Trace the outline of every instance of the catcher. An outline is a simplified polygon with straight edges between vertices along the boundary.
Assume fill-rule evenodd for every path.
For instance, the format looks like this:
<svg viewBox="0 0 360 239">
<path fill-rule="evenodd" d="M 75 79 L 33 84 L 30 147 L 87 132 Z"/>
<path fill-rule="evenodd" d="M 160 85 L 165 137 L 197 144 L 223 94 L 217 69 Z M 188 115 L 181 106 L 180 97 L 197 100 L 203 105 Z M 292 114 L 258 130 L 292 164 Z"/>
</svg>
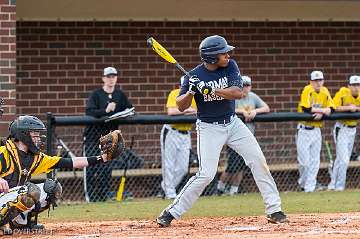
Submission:
<svg viewBox="0 0 360 239">
<path fill-rule="evenodd" d="M 61 198 L 62 190 L 60 183 L 55 180 L 47 179 L 44 183 L 36 184 L 30 182 L 31 176 L 49 172 L 57 168 L 65 168 L 70 169 L 91 166 L 109 161 L 119 156 L 124 151 L 124 141 L 120 131 L 116 130 L 100 138 L 100 147 L 103 153 L 99 156 L 85 157 L 64 158 L 56 156 L 49 156 L 39 151 L 43 145 L 44 133 L 46 132 L 46 128 L 42 121 L 33 116 L 27 115 L 16 118 L 11 124 L 9 128 L 10 134 L 4 144 L 6 145 L 0 147 L 0 225 L 4 235 L 8 235 L 12 234 L 14 229 L 22 229 L 39 230 L 44 229 L 43 225 L 37 223 L 37 215 L 51 206 L 56 206 L 56 201 Z"/>
</svg>

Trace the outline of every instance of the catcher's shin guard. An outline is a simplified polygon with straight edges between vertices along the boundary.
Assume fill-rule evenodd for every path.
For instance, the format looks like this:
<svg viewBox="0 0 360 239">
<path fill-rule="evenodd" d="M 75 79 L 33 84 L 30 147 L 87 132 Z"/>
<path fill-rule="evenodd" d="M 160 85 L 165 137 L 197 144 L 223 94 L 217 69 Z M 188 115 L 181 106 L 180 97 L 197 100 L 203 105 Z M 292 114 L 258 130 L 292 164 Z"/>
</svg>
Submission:
<svg viewBox="0 0 360 239">
<path fill-rule="evenodd" d="M 39 201 L 41 192 L 39 187 L 36 185 L 32 183 L 27 183 L 25 186 L 20 188 L 18 192 L 19 194 L 16 198 L 15 200 L 11 201 L 8 202 L 3 205 L 2 206 L 0 210 L 0 226 L 3 226 L 7 224 L 11 221 L 21 213 L 26 211 L 30 209 L 35 203 Z"/>
<path fill-rule="evenodd" d="M 15 221 L 15 220 L 9 223 L 12 229 L 20 229 L 39 230 L 43 230 L 44 226 L 43 225 L 38 223 L 38 214 L 46 210 L 50 210 L 51 205 L 54 207 L 58 206 L 57 205 L 57 200 L 59 200 L 61 196 L 62 192 L 62 187 L 60 183 L 56 180 L 50 179 L 46 179 L 46 180 L 43 185 L 44 192 L 47 194 L 46 199 L 46 203 L 45 205 L 40 202 L 36 202 L 34 209 L 31 210 L 27 215 L 27 224 L 20 224 Z"/>
</svg>

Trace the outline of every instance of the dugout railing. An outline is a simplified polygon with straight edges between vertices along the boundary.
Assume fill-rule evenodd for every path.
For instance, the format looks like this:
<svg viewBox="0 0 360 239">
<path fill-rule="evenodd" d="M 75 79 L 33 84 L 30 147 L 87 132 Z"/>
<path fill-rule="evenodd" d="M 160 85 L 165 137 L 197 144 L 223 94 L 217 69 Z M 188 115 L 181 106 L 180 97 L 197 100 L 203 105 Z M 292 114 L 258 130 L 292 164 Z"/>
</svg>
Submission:
<svg viewBox="0 0 360 239">
<path fill-rule="evenodd" d="M 196 117 L 190 116 L 143 115 L 139 114 L 125 118 L 117 119 L 113 121 L 122 131 L 128 148 L 133 137 L 134 143 L 131 151 L 127 150 L 121 157 L 110 164 L 106 164 L 98 169 L 100 173 L 93 176 L 96 190 L 102 190 L 106 188 L 106 196 L 95 194 L 95 200 L 89 201 L 100 201 L 115 198 L 121 176 L 123 175 L 126 161 L 128 163 L 126 187 L 125 193 L 127 198 L 136 197 L 150 197 L 161 196 L 161 190 L 160 183 L 162 178 L 161 173 L 160 132 L 163 124 L 182 123 L 195 123 Z M 256 127 L 256 136 L 262 148 L 270 168 L 280 191 L 295 191 L 300 189 L 297 184 L 298 168 L 296 157 L 296 144 L 297 122 L 312 120 L 312 116 L 306 113 L 284 112 L 275 112 L 256 116 L 254 120 Z M 83 139 L 84 128 L 88 125 L 103 125 L 105 119 L 99 119 L 88 116 L 55 116 L 48 112 L 47 119 L 47 154 L 54 155 L 58 153 L 58 149 L 62 149 L 60 156 L 69 156 L 64 147 L 60 147 L 59 138 L 65 143 L 66 147 L 76 155 L 81 156 L 84 150 Z M 326 185 L 330 179 L 328 171 L 330 159 L 335 159 L 335 150 L 332 132 L 335 120 L 346 119 L 360 119 L 360 113 L 335 113 L 323 118 L 325 126 L 322 130 L 322 145 L 320 170 L 318 176 L 318 180 L 320 184 Z M 54 176 L 62 183 L 64 191 L 63 197 L 64 201 L 80 201 L 89 200 L 89 186 L 85 186 L 84 170 L 58 170 Z M 358 161 L 358 136 L 356 138 L 348 172 L 347 188 L 359 188 L 360 161 Z M 211 195 L 216 193 L 216 184 L 221 173 L 225 170 L 228 156 L 224 148 L 219 160 L 218 174 L 213 181 L 204 191 L 203 195 Z M 185 181 L 197 171 L 196 140 L 196 133 L 193 126 L 192 135 L 192 150 L 188 172 L 183 181 L 178 187 L 179 190 Z M 256 185 L 251 176 L 250 170 L 244 170 L 244 176 L 238 193 L 252 192 L 257 191 Z M 104 178 L 100 172 L 107 172 L 111 177 Z M 34 180 L 42 180 L 46 175 L 34 177 Z"/>
</svg>

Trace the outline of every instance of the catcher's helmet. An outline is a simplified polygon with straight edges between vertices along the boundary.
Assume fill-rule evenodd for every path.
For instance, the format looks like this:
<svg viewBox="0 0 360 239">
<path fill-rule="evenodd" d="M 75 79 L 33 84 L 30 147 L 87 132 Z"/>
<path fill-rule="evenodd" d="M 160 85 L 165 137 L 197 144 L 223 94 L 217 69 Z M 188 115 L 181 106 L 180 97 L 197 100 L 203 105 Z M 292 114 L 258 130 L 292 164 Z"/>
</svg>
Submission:
<svg viewBox="0 0 360 239">
<path fill-rule="evenodd" d="M 212 64 L 216 64 L 218 60 L 218 59 L 217 55 L 226 53 L 234 49 L 235 47 L 228 45 L 227 42 L 224 37 L 218 36 L 219 35 L 215 35 L 205 38 L 200 44 L 199 49 L 201 60 L 207 63 Z"/>
<path fill-rule="evenodd" d="M 30 132 L 40 132 L 40 134 L 43 134 L 46 130 L 46 128 L 44 124 L 41 120 L 36 117 L 28 115 L 23 115 L 25 116 L 20 116 L 11 123 L 9 129 L 10 133 L 10 137 L 14 139 L 22 142 L 26 145 L 28 146 L 29 150 L 33 153 L 38 153 L 43 145 L 43 143 L 40 139 L 40 142 L 33 142 L 33 140 L 30 134 Z"/>
</svg>

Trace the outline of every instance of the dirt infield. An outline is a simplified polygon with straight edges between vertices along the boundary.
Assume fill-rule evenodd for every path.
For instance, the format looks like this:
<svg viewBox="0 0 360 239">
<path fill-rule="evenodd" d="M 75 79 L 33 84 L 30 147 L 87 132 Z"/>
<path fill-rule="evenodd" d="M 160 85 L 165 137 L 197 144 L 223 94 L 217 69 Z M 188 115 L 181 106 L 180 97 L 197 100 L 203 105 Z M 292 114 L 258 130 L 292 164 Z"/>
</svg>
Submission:
<svg viewBox="0 0 360 239">
<path fill-rule="evenodd" d="M 276 238 L 360 238 L 360 213 L 343 213 L 339 214 L 317 214 L 295 215 L 289 215 L 290 223 L 279 225 L 269 224 L 263 216 L 225 218 L 202 218 L 184 219 L 179 221 L 175 221 L 170 228 L 159 228 L 154 221 L 147 220 L 131 221 L 114 221 L 92 222 L 72 222 L 50 223 L 46 224 L 47 230 L 43 232 L 24 232 L 16 231 L 16 238 L 30 238 L 36 236 L 36 238 L 115 238 L 227 238 L 268 238 L 266 239 Z"/>
</svg>

